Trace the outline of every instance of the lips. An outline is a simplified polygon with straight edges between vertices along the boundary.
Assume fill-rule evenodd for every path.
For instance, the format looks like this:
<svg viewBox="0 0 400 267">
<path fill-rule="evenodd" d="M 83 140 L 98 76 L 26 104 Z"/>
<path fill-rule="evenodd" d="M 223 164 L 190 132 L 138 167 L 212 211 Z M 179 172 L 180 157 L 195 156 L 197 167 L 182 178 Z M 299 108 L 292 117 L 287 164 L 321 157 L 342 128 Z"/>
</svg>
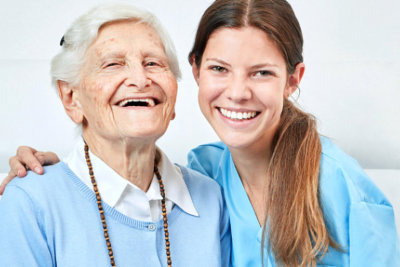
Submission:
<svg viewBox="0 0 400 267">
<path fill-rule="evenodd" d="M 150 98 L 132 98 L 124 99 L 116 103 L 119 107 L 128 107 L 132 106 L 137 107 L 153 107 L 161 102 L 158 99 L 149 97 Z"/>
<path fill-rule="evenodd" d="M 253 118 L 257 116 L 260 112 L 254 111 L 236 111 L 223 108 L 219 107 L 218 109 L 223 116 L 230 119 L 238 121 L 247 120 L 253 119 Z"/>
</svg>

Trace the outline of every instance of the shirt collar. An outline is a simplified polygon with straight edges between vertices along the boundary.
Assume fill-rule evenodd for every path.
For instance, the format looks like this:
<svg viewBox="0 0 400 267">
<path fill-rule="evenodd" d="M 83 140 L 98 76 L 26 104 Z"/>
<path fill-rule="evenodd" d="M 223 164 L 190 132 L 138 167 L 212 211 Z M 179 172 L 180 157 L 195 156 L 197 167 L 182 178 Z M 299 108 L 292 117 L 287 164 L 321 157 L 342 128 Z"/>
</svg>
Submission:
<svg viewBox="0 0 400 267">
<path fill-rule="evenodd" d="M 161 175 L 164 184 L 166 197 L 168 199 L 178 206 L 187 213 L 195 216 L 199 216 L 195 208 L 192 200 L 190 196 L 190 193 L 185 182 L 180 168 L 172 163 L 166 155 L 159 149 L 161 156 L 161 160 L 159 164 L 160 175 Z M 155 176 L 153 179 L 153 184 L 156 180 L 156 188 L 159 193 L 159 186 Z"/>
<path fill-rule="evenodd" d="M 89 151 L 89 153 L 96 179 L 97 184 L 103 200 L 113 208 L 121 198 L 125 196 L 123 193 L 128 186 L 132 188 L 128 191 L 137 194 L 145 194 L 148 200 L 162 199 L 160 192 L 159 185 L 155 174 L 147 192 L 144 192 L 135 185 L 122 177 L 99 158 Z M 185 212 L 194 216 L 199 216 L 195 208 L 188 189 L 183 177 L 182 173 L 179 167 L 171 163 L 167 156 L 158 148 L 162 157 L 159 164 L 159 171 L 164 184 L 166 199 L 179 206 Z M 89 174 L 84 153 L 84 143 L 82 138 L 79 138 L 74 148 L 64 160 L 69 167 L 89 188 L 93 190 L 93 188 Z"/>
</svg>

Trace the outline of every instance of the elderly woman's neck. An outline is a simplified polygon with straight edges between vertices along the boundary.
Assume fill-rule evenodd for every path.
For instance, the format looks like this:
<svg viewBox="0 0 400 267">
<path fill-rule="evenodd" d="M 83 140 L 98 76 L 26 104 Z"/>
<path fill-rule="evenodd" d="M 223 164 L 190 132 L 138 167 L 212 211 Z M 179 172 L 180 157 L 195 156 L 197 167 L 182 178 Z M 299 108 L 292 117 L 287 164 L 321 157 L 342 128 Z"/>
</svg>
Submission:
<svg viewBox="0 0 400 267">
<path fill-rule="evenodd" d="M 105 140 L 101 138 L 86 134 L 83 135 L 83 136 L 91 152 L 102 160 L 121 176 L 137 186 L 146 193 L 153 179 L 156 148 L 155 143 L 135 144 L 125 142 L 120 140 L 116 141 Z"/>
</svg>

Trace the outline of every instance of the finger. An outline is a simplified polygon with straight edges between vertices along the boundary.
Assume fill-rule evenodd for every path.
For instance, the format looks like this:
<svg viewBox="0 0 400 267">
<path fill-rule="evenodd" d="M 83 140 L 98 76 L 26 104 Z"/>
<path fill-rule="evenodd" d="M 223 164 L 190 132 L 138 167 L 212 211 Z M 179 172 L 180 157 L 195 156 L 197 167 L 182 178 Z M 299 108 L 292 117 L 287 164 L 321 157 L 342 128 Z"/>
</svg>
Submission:
<svg viewBox="0 0 400 267">
<path fill-rule="evenodd" d="M 11 169 L 9 173 L 9 175 L 12 174 L 16 175 L 19 177 L 23 177 L 27 174 L 27 170 L 25 166 L 18 160 L 17 156 L 14 156 L 9 159 L 9 165 Z"/>
<path fill-rule="evenodd" d="M 60 160 L 56 154 L 52 152 L 45 152 L 37 151 L 34 155 L 39 161 L 43 166 L 50 165 L 52 165 L 58 163 Z"/>
<path fill-rule="evenodd" d="M 43 169 L 39 161 L 34 155 L 35 152 L 37 152 L 36 150 L 30 147 L 26 146 L 22 146 L 18 148 L 17 153 L 17 157 L 18 161 L 26 166 L 38 174 L 42 174 L 43 173 Z"/>
<path fill-rule="evenodd" d="M 0 195 L 2 195 L 4 191 L 6 186 L 10 181 L 16 177 L 16 176 L 11 170 L 8 175 L 4 178 L 0 186 Z"/>
</svg>

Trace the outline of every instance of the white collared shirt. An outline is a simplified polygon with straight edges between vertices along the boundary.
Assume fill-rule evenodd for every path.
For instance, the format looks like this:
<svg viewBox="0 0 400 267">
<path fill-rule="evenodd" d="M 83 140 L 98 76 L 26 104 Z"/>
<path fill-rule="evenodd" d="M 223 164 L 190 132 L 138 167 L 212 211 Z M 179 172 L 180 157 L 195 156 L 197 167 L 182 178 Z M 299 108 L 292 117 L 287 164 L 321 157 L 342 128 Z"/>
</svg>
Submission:
<svg viewBox="0 0 400 267">
<path fill-rule="evenodd" d="M 135 185 L 122 177 L 99 158 L 89 151 L 94 173 L 98 187 L 100 193 L 103 201 L 123 214 L 137 220 L 144 221 L 156 221 L 162 218 L 161 203 L 162 199 L 158 182 L 155 174 L 147 192 L 143 191 Z M 182 173 L 179 167 L 171 163 L 165 154 L 160 149 L 161 159 L 158 167 L 161 175 L 165 190 L 167 214 L 169 213 L 174 205 L 178 205 L 183 211 L 194 216 L 198 216 L 189 192 L 187 187 L 184 181 Z M 64 160 L 70 169 L 93 191 L 93 187 L 90 178 L 84 154 L 84 143 L 82 138 L 79 138 L 78 142 L 70 153 Z"/>
</svg>

